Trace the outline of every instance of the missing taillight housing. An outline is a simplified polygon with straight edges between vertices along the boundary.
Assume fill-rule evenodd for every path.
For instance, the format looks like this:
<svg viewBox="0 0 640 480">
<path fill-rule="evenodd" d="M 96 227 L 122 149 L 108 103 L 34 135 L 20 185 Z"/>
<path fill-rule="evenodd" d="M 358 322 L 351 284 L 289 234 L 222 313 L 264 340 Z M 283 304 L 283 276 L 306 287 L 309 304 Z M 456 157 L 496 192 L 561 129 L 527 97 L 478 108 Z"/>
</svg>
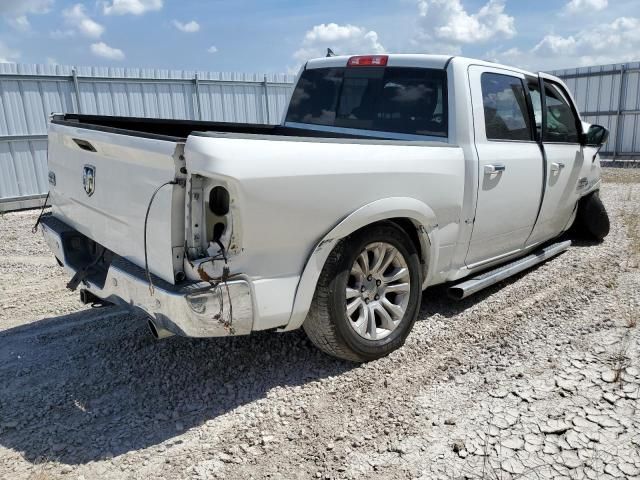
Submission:
<svg viewBox="0 0 640 480">
<path fill-rule="evenodd" d="M 213 213 L 217 216 L 223 216 L 229 213 L 229 206 L 230 198 L 228 190 L 221 186 L 216 186 L 210 191 L 209 198 L 209 207 L 212 213 Z"/>
<path fill-rule="evenodd" d="M 388 62 L 388 55 L 368 55 L 366 56 L 354 56 L 349 58 L 347 65 L 348 67 L 367 66 L 386 66 Z"/>
</svg>

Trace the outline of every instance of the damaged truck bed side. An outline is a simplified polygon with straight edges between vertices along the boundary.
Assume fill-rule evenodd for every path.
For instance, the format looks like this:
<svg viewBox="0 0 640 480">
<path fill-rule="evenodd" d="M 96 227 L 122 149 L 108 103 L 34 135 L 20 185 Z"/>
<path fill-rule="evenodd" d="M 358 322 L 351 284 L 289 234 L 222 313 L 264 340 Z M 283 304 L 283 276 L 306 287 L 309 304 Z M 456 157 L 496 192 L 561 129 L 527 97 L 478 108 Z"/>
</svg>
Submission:
<svg viewBox="0 0 640 480">
<path fill-rule="evenodd" d="M 597 210 L 600 172 L 597 149 L 606 138 L 605 128 L 582 124 L 567 88 L 557 78 L 465 58 L 419 55 L 379 55 L 311 60 L 303 67 L 282 124 L 276 126 L 55 114 L 49 129 L 49 176 L 52 213 L 41 218 L 45 238 L 58 260 L 73 276 L 70 287 L 80 286 L 84 300 L 125 304 L 145 311 L 157 338 L 176 334 L 195 337 L 239 335 L 265 329 L 290 330 L 303 327 L 314 343 L 329 354 L 362 362 L 383 356 L 402 345 L 417 316 L 423 288 L 468 277 L 475 286 L 491 284 L 491 278 L 531 266 L 529 255 L 579 221 L 596 237 L 606 236 L 604 209 L 598 218 L 581 212 Z M 545 259 L 566 249 L 566 243 L 549 246 L 534 261 Z M 473 276 L 489 270 L 477 284 Z"/>
</svg>

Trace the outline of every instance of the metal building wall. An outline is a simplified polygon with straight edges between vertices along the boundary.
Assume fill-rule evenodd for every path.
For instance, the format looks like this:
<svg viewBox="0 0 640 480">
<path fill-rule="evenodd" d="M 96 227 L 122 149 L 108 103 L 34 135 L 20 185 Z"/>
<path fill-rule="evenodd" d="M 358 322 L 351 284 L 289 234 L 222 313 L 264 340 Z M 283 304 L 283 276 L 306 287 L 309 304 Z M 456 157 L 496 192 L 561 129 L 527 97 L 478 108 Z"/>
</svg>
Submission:
<svg viewBox="0 0 640 480">
<path fill-rule="evenodd" d="M 631 63 L 606 65 L 562 70 L 558 70 L 551 73 L 563 79 L 571 90 L 584 120 L 590 123 L 600 124 L 610 129 L 610 138 L 601 151 L 602 157 L 613 159 L 640 159 L 640 63 Z"/>
<path fill-rule="evenodd" d="M 287 103 L 294 77 L 286 74 L 263 75 L 236 73 L 221 73 L 151 69 L 59 66 L 7 64 L 0 64 L 0 211 L 37 206 L 48 189 L 46 156 L 47 152 L 47 121 L 51 113 L 76 113 L 109 115 L 275 124 L 279 122 Z"/>
</svg>

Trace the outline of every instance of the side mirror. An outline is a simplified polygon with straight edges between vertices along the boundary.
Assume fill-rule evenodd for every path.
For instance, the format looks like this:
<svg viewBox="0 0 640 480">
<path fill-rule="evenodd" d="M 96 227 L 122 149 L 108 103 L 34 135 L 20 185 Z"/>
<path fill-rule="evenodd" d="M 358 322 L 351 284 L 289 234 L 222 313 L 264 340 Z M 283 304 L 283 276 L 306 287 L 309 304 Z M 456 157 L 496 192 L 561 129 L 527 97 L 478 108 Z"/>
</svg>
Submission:
<svg viewBox="0 0 640 480">
<path fill-rule="evenodd" d="M 584 136 L 584 144 L 588 146 L 601 147 L 608 140 L 609 134 L 609 130 L 604 127 L 600 125 L 592 124 L 588 131 Z"/>
</svg>

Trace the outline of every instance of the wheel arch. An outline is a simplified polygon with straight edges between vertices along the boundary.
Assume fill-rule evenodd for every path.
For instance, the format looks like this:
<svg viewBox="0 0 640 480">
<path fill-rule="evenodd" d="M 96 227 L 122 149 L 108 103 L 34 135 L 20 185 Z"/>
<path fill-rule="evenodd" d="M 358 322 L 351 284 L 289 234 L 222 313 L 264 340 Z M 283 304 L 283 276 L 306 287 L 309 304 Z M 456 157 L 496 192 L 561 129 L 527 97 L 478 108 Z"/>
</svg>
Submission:
<svg viewBox="0 0 640 480">
<path fill-rule="evenodd" d="M 416 199 L 407 197 L 392 197 L 371 202 L 357 209 L 343 219 L 318 242 L 310 253 L 303 269 L 295 294 L 292 312 L 288 324 L 280 330 L 287 331 L 299 328 L 305 320 L 313 298 L 319 276 L 329 255 L 339 241 L 361 229 L 380 222 L 392 222 L 407 233 L 416 246 L 419 253 L 422 267 L 422 287 L 426 285 L 437 263 L 438 241 L 438 226 L 435 213 L 428 205 Z"/>
</svg>

